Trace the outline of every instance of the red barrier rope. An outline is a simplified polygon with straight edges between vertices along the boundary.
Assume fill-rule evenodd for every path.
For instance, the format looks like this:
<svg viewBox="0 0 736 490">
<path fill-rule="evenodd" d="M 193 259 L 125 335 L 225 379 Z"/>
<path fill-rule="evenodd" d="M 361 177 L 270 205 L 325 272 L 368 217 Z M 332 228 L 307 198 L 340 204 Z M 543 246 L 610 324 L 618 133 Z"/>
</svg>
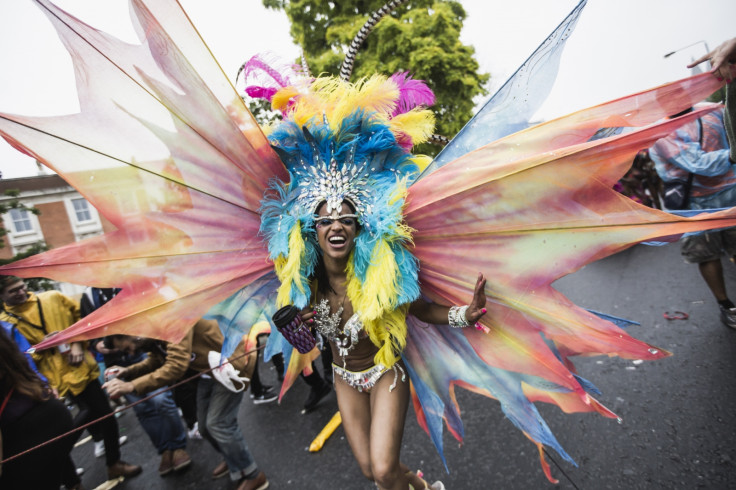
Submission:
<svg viewBox="0 0 736 490">
<path fill-rule="evenodd" d="M 210 368 L 188 378 L 183 379 L 176 383 L 167 387 L 165 390 L 159 391 L 135 402 L 127 405 L 122 409 L 110 413 L 71 430 L 33 447 L 11 456 L 4 460 L 0 461 L 0 465 L 11 461 L 19 457 L 31 452 L 84 429 L 98 422 L 115 415 L 117 412 L 129 409 L 141 403 L 150 399 L 159 394 L 170 390 L 210 372 L 216 368 Z M 232 362 L 264 348 L 265 345 L 251 350 L 231 359 L 228 359 L 227 364 Z"/>
</svg>

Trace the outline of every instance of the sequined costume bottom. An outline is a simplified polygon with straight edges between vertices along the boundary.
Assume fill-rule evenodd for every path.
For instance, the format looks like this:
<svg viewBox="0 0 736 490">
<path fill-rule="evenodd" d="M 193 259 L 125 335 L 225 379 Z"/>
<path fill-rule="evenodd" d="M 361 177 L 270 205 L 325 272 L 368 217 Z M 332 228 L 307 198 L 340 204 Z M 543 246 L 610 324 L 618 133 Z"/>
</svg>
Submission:
<svg viewBox="0 0 736 490">
<path fill-rule="evenodd" d="M 395 388 L 398 381 L 399 371 L 401 374 L 401 381 L 405 383 L 406 377 L 404 368 L 398 363 L 389 369 L 382 364 L 375 365 L 367 370 L 359 371 L 351 371 L 341 367 L 333 363 L 332 366 L 334 374 L 340 377 L 350 386 L 360 392 L 369 392 L 381 378 L 385 374 L 389 371 L 394 371 L 394 380 L 389 389 L 391 391 Z"/>
</svg>

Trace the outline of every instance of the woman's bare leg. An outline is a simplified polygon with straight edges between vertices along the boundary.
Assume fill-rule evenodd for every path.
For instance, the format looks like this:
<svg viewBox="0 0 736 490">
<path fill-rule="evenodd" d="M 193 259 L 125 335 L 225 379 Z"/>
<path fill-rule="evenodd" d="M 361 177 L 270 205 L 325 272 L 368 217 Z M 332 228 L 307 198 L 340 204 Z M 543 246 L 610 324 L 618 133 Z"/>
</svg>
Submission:
<svg viewBox="0 0 736 490">
<path fill-rule="evenodd" d="M 334 380 L 334 387 L 336 392 L 339 410 L 341 415 L 343 427 L 349 444 L 363 475 L 370 480 L 374 480 L 371 468 L 370 453 L 370 434 L 371 416 L 370 395 L 364 392 L 360 392 L 349 386 L 341 377 L 336 376 Z"/>
<path fill-rule="evenodd" d="M 395 388 L 390 392 L 390 387 L 395 381 L 394 370 L 389 370 L 379 380 L 370 392 L 371 402 L 370 449 L 370 459 L 373 476 L 379 488 L 389 490 L 407 490 L 409 484 L 407 476 L 401 466 L 399 459 L 405 421 L 409 400 L 409 380 L 401 381 L 401 374 L 399 370 Z"/>
</svg>

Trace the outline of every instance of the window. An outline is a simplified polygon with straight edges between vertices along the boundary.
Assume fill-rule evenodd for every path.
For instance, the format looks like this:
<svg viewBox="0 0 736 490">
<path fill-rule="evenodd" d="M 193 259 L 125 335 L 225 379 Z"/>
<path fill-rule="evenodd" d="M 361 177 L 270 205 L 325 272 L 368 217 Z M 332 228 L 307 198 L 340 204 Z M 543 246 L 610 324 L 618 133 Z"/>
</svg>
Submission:
<svg viewBox="0 0 736 490">
<path fill-rule="evenodd" d="M 92 216 L 90 210 L 88 202 L 82 198 L 78 198 L 76 199 L 72 199 L 74 210 L 76 216 L 76 220 L 78 223 L 87 222 L 92 220 Z"/>
<path fill-rule="evenodd" d="M 31 220 L 30 213 L 25 209 L 20 208 L 10 209 L 10 216 L 14 227 L 15 233 L 21 233 L 33 231 L 33 226 Z"/>
</svg>

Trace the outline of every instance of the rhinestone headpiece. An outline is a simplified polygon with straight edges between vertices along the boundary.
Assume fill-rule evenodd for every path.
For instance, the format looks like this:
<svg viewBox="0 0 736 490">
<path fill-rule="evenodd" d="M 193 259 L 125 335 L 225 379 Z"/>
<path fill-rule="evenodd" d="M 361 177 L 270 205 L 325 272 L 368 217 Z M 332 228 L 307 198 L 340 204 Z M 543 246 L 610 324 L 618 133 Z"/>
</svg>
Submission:
<svg viewBox="0 0 736 490">
<path fill-rule="evenodd" d="M 367 159 L 359 164 L 355 164 L 355 146 L 351 147 L 345 160 L 341 167 L 334 157 L 334 150 L 328 165 L 322 158 L 313 137 L 305 127 L 303 131 L 307 140 L 312 148 L 312 157 L 313 161 L 311 165 L 302 158 L 293 170 L 297 177 L 299 192 L 297 199 L 298 204 L 304 211 L 315 213 L 318 207 L 322 202 L 326 202 L 328 215 L 334 210 L 339 211 L 343 201 L 349 201 L 354 207 L 359 217 L 371 211 L 369 187 L 370 173 L 375 171 L 375 167 L 369 168 Z"/>
</svg>

